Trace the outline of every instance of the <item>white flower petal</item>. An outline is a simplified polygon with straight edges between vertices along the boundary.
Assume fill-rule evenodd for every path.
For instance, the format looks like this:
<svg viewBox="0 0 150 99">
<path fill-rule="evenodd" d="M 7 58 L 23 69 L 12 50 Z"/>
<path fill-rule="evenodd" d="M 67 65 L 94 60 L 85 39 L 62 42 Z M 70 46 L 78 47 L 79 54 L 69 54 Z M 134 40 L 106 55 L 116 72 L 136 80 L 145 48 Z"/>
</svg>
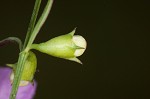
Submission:
<svg viewBox="0 0 150 99">
<path fill-rule="evenodd" d="M 76 56 L 81 56 L 84 52 L 87 46 L 87 42 L 86 41 L 82 36 L 78 35 L 74 35 L 73 38 L 73 42 L 78 46 L 83 48 L 85 49 L 77 49 L 74 54 Z"/>
</svg>

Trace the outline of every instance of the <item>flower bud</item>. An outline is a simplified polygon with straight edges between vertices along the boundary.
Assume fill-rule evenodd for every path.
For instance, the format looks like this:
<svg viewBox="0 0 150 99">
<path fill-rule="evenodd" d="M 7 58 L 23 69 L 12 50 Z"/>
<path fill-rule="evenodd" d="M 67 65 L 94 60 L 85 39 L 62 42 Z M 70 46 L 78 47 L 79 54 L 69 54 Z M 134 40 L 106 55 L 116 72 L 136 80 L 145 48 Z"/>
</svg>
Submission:
<svg viewBox="0 0 150 99">
<path fill-rule="evenodd" d="M 34 76 L 35 70 L 36 72 L 37 63 L 37 59 L 34 53 L 30 51 L 29 50 L 29 54 L 25 63 L 25 64 L 22 75 L 21 79 L 20 84 L 19 86 L 23 86 L 27 85 L 31 82 L 32 82 Z M 12 64 L 13 70 L 10 77 L 11 83 L 13 82 L 15 70 L 17 64 L 14 64 L 13 66 Z"/>
<path fill-rule="evenodd" d="M 84 52 L 86 48 L 87 44 L 85 39 L 81 36 L 79 35 L 74 35 L 73 38 L 73 42 L 78 46 L 82 47 L 84 49 L 76 49 L 76 50 L 74 54 L 76 56 L 81 56 Z"/>
<path fill-rule="evenodd" d="M 35 49 L 39 51 L 47 54 L 53 56 L 66 59 L 78 62 L 78 63 L 82 63 L 81 62 L 80 60 L 75 57 L 77 57 L 83 54 L 86 48 L 86 41 L 82 36 L 78 35 L 74 35 L 75 31 L 75 28 L 73 31 L 65 35 L 63 35 L 53 38 L 46 42 L 38 44 L 33 44 L 31 49 Z"/>
</svg>

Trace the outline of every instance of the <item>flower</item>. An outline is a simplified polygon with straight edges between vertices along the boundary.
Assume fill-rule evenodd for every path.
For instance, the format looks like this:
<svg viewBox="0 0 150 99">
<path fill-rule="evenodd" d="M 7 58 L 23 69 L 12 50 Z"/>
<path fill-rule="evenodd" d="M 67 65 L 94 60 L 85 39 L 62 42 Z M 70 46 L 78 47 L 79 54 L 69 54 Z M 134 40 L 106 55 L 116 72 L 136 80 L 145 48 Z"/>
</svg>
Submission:
<svg viewBox="0 0 150 99">
<path fill-rule="evenodd" d="M 81 56 L 84 52 L 86 48 L 87 44 L 86 41 L 82 36 L 78 35 L 74 35 L 72 41 L 73 39 L 73 42 L 78 46 L 82 48 L 80 49 L 81 48 L 77 49 L 76 50 L 74 54 L 76 56 Z"/>
<path fill-rule="evenodd" d="M 37 59 L 35 54 L 31 51 L 29 51 L 29 54 L 25 62 L 25 63 L 22 75 L 21 80 L 19 85 L 22 86 L 28 85 L 29 83 L 33 81 L 34 75 L 36 70 L 37 64 Z M 11 83 L 13 83 L 14 77 L 14 76 L 16 69 L 17 63 L 13 64 L 8 64 L 6 65 L 13 68 L 13 69 L 10 76 Z"/>
<path fill-rule="evenodd" d="M 53 56 L 66 59 L 71 60 L 76 62 L 81 63 L 81 61 L 75 57 L 81 56 L 84 52 L 86 48 L 87 44 L 85 39 L 82 36 L 78 35 L 74 35 L 75 31 L 75 28 L 73 31 L 67 34 L 63 35 L 53 38 L 46 42 L 38 44 L 33 44 L 31 49 L 35 49 L 39 51 L 47 54 Z"/>
<path fill-rule="evenodd" d="M 5 67 L 0 67 L 0 99 L 9 99 L 10 94 L 11 92 L 12 86 L 11 82 L 10 77 L 12 70 L 11 68 Z M 33 83 L 35 84 L 30 83 L 24 86 L 20 86 L 18 90 L 18 92 L 16 98 L 17 99 L 33 99 L 33 97 L 35 94 L 36 89 L 37 85 L 38 84 L 34 81 Z"/>
</svg>

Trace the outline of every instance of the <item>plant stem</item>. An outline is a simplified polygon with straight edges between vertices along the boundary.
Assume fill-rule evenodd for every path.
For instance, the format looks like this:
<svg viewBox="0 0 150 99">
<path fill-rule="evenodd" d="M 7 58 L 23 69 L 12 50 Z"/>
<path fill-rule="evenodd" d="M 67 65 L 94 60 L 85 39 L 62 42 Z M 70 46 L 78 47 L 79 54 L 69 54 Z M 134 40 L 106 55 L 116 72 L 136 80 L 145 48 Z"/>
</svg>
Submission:
<svg viewBox="0 0 150 99">
<path fill-rule="evenodd" d="M 41 3 L 41 0 L 36 0 L 36 1 L 33 13 L 31 19 L 28 29 L 27 34 L 24 45 L 23 44 L 23 48 L 19 55 L 19 57 L 16 69 L 14 78 L 13 82 L 12 89 L 10 97 L 10 99 L 15 99 L 16 97 L 17 92 L 19 85 L 22 75 L 22 74 L 24 67 L 25 62 L 28 56 L 28 51 L 29 51 L 32 44 L 36 36 L 40 30 L 42 26 L 46 20 L 46 18 L 47 18 L 52 6 L 53 0 L 48 0 L 47 4 L 41 16 L 36 25 L 35 24 L 38 13 L 39 8 Z"/>
<path fill-rule="evenodd" d="M 15 37 L 9 37 L 1 41 L 0 42 L 0 46 L 7 45 L 5 44 L 16 42 L 14 43 L 18 43 L 20 51 L 22 50 L 22 42 L 19 38 Z"/>
<path fill-rule="evenodd" d="M 35 4 L 32 15 L 30 21 L 28 28 L 27 33 L 24 44 L 23 48 L 24 50 L 29 40 L 31 34 L 34 28 L 38 14 L 40 8 L 41 0 L 36 0 L 35 3 Z"/>
<path fill-rule="evenodd" d="M 16 94 L 18 89 L 22 74 L 24 67 L 25 61 L 28 56 L 28 53 L 26 52 L 21 52 L 19 56 L 17 67 L 15 72 L 15 76 L 13 81 L 12 90 L 10 95 L 10 99 L 15 99 L 16 98 Z"/>
<path fill-rule="evenodd" d="M 53 2 L 53 0 L 48 0 L 46 7 L 45 7 L 43 12 L 35 27 L 32 33 L 28 43 L 26 47 L 26 51 L 27 49 L 28 51 L 31 46 L 33 42 L 40 30 L 47 18 L 50 12 Z"/>
</svg>

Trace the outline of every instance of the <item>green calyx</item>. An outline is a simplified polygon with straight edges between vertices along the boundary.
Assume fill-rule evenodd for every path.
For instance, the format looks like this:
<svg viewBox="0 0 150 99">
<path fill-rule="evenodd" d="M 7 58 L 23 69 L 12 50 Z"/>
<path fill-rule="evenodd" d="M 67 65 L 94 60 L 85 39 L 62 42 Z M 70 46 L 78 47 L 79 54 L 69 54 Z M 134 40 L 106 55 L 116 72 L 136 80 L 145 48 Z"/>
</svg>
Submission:
<svg viewBox="0 0 150 99">
<path fill-rule="evenodd" d="M 25 63 L 25 66 L 23 72 L 21 80 L 23 80 L 32 81 L 36 70 L 37 64 L 37 60 L 36 56 L 33 52 L 29 51 L 29 57 L 28 55 L 27 59 Z"/>
<path fill-rule="evenodd" d="M 28 81 L 32 82 L 36 69 L 37 65 L 37 59 L 34 53 L 30 51 L 29 50 L 29 54 L 25 63 L 22 75 L 21 80 L 22 81 Z M 7 66 L 12 67 L 15 74 L 16 68 L 17 63 L 14 64 L 7 64 Z"/>
<path fill-rule="evenodd" d="M 70 34 L 66 34 L 66 35 L 59 36 L 52 39 L 46 42 L 38 44 L 34 44 L 33 43 L 32 48 L 44 53 L 48 54 L 49 55 L 56 56 L 54 57 L 67 58 L 74 57 L 74 51 L 75 53 L 74 44 L 71 39 L 72 39 L 72 36 Z"/>
<path fill-rule="evenodd" d="M 75 28 L 73 31 L 67 34 L 63 35 L 53 38 L 46 42 L 38 44 L 32 44 L 32 45 L 31 49 L 35 49 L 39 51 L 47 54 L 52 56 L 66 59 L 78 62 L 79 63 L 81 63 L 76 57 L 74 54 L 76 50 L 76 49 L 80 49 L 81 48 L 76 45 L 75 44 L 72 39 L 74 35 L 75 31 Z"/>
</svg>

